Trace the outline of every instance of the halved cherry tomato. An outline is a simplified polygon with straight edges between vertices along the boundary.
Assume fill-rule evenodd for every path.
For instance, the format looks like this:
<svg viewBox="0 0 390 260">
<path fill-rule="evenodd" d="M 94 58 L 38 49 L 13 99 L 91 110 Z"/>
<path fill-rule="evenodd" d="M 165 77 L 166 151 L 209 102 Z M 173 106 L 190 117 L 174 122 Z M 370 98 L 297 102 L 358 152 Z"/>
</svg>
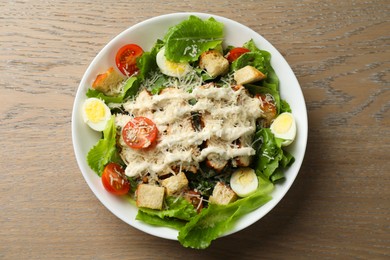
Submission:
<svg viewBox="0 0 390 260">
<path fill-rule="evenodd" d="M 156 140 L 158 131 L 156 126 L 154 122 L 148 118 L 144 117 L 136 117 L 131 120 L 123 127 L 122 134 L 123 139 L 126 144 L 130 147 L 136 149 L 146 148 L 150 146 Z"/>
<path fill-rule="evenodd" d="M 229 51 L 229 52 L 226 57 L 230 63 L 234 61 L 238 58 L 243 54 L 249 52 L 250 52 L 250 50 L 246 48 L 240 47 L 236 47 Z"/>
<path fill-rule="evenodd" d="M 119 164 L 115 163 L 110 163 L 105 166 L 103 173 L 101 177 L 102 183 L 106 190 L 111 193 L 115 195 L 124 195 L 128 193 L 130 189 L 130 184 L 126 178 L 125 175 L 124 170 Z"/>
<path fill-rule="evenodd" d="M 118 69 L 126 76 L 130 76 L 134 74 L 139 70 L 136 63 L 137 58 L 141 56 L 143 52 L 143 49 L 139 46 L 135 44 L 129 44 L 120 48 L 116 55 L 116 59 L 115 59 Z"/>
</svg>

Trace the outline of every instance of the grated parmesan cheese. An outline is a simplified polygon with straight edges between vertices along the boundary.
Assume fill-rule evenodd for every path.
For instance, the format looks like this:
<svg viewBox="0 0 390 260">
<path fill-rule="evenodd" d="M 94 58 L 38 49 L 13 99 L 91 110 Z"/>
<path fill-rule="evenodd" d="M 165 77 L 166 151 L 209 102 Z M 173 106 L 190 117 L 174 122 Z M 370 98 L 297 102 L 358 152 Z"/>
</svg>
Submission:
<svg viewBox="0 0 390 260">
<path fill-rule="evenodd" d="M 156 146 L 152 149 L 138 150 L 127 147 L 120 135 L 119 144 L 121 148 L 121 157 L 127 165 L 125 172 L 128 176 L 134 177 L 149 174 L 154 178 L 172 172 L 172 168 L 189 169 L 193 167 L 198 168 L 200 162 L 210 158 L 227 161 L 240 156 L 251 156 L 255 154 L 255 150 L 250 145 L 253 136 L 256 128 L 256 119 L 261 117 L 260 100 L 249 95 L 243 87 L 236 89 L 228 87 L 218 87 L 212 84 L 194 87 L 191 92 L 187 92 L 185 87 L 174 87 L 166 88 L 157 95 L 152 95 L 145 90 L 141 91 L 136 99 L 128 101 L 123 107 L 130 115 L 116 114 L 116 125 L 120 130 L 132 117 L 141 116 L 146 116 L 154 121 L 159 131 Z M 198 132 L 192 125 L 192 113 L 199 113 L 204 126 Z M 241 140 L 239 147 L 233 143 L 237 140 Z M 190 100 L 197 100 L 194 105 L 190 105 Z M 202 149 L 200 147 L 205 141 L 207 146 Z"/>
</svg>

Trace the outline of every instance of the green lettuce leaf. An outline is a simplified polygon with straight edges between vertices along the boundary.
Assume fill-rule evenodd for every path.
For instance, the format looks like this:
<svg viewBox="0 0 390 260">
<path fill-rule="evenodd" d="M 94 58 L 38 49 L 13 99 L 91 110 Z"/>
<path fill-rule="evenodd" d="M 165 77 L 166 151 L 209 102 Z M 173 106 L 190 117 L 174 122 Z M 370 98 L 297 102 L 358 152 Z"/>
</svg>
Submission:
<svg viewBox="0 0 390 260">
<path fill-rule="evenodd" d="M 203 249 L 209 246 L 212 240 L 214 240 L 233 228 L 238 219 L 242 216 L 254 210 L 268 202 L 272 198 L 269 194 L 273 189 L 273 185 L 269 180 L 259 177 L 259 186 L 256 192 L 248 197 L 240 199 L 227 205 L 223 205 L 209 204 L 209 207 L 204 209 L 195 217 L 182 228 L 179 232 L 178 241 L 184 246 L 199 249 Z"/>
<path fill-rule="evenodd" d="M 144 52 L 141 56 L 141 57 L 137 59 L 137 66 L 139 69 L 139 73 L 137 76 L 138 79 L 143 80 L 151 73 L 154 71 L 156 71 L 158 67 L 156 61 L 156 56 L 160 49 L 163 47 L 164 43 L 162 40 L 158 40 L 152 48 L 150 52 Z"/>
<path fill-rule="evenodd" d="M 176 197 L 170 196 L 165 199 L 166 209 L 160 210 L 156 210 L 145 208 L 140 208 L 139 211 L 141 211 L 149 215 L 157 217 L 161 219 L 168 218 L 175 218 L 183 220 L 189 220 L 197 214 L 197 212 L 193 205 L 183 198 L 181 197 Z"/>
<path fill-rule="evenodd" d="M 268 52 L 264 50 L 259 49 L 254 42 L 252 38 L 251 40 L 245 43 L 243 47 L 247 48 L 253 52 L 261 54 L 264 58 L 264 62 L 263 66 L 267 71 L 267 78 L 263 81 L 262 82 L 264 87 L 266 87 L 272 89 L 276 91 L 279 91 L 279 79 L 273 68 L 271 64 L 271 54 Z"/>
<path fill-rule="evenodd" d="M 168 60 L 175 62 L 189 62 L 198 60 L 200 54 L 221 44 L 224 36 L 223 28 L 223 24 L 217 21 L 213 18 L 209 18 L 208 20 L 203 20 L 195 16 L 190 16 L 188 19 L 169 29 L 164 39 L 165 45 L 165 55 Z"/>
<path fill-rule="evenodd" d="M 175 197 L 169 196 L 165 200 L 166 209 L 160 210 L 156 210 L 145 208 L 139 208 L 136 219 L 152 225 L 163 226 L 173 228 L 178 230 L 184 226 L 192 218 L 197 215 L 197 212 L 193 205 L 183 198 L 181 197 Z"/>
<path fill-rule="evenodd" d="M 185 226 L 186 222 L 185 221 L 173 218 L 160 218 L 154 215 L 149 214 L 141 210 L 139 210 L 136 217 L 136 220 L 139 220 L 149 224 L 152 225 L 163 227 L 167 227 L 172 228 L 178 230 Z"/>
<path fill-rule="evenodd" d="M 103 132 L 103 138 L 99 140 L 97 144 L 91 148 L 87 155 L 87 162 L 91 169 L 95 171 L 100 177 L 102 173 L 106 164 L 110 162 L 120 162 L 119 156 L 116 149 L 116 128 L 114 122 L 115 120 L 113 115 L 110 120 L 109 120 L 105 129 Z"/>
<path fill-rule="evenodd" d="M 280 113 L 286 112 L 290 112 L 291 114 L 291 110 L 292 111 L 288 102 L 284 100 L 281 100 L 280 103 Z"/>
<path fill-rule="evenodd" d="M 294 160 L 293 156 L 286 151 L 282 149 L 281 144 L 283 140 L 275 137 L 269 128 L 261 128 L 255 135 L 255 140 L 259 140 L 261 141 L 257 148 L 256 157 L 256 161 L 255 170 L 257 174 L 261 174 L 273 182 L 284 178 L 282 169 L 292 164 Z"/>
<path fill-rule="evenodd" d="M 260 85 L 268 88 L 278 92 L 279 90 L 279 79 L 274 70 L 271 64 L 271 54 L 264 50 L 259 49 L 254 42 L 252 38 L 251 40 L 247 42 L 242 46 L 250 50 L 250 52 L 245 53 L 232 63 L 231 70 L 232 72 L 248 65 L 253 66 L 267 76 L 267 78 L 255 84 L 260 84 Z"/>
<path fill-rule="evenodd" d="M 267 55 L 265 55 L 261 52 L 260 51 L 258 52 L 248 52 L 243 54 L 237 59 L 232 63 L 231 70 L 235 71 L 248 65 L 254 67 L 260 71 L 267 76 L 268 76 L 268 61 L 267 61 L 269 53 L 264 51 Z"/>
<path fill-rule="evenodd" d="M 129 77 L 124 84 L 123 90 L 122 91 L 119 95 L 115 96 L 108 96 L 101 92 L 94 89 L 88 89 L 86 96 L 89 98 L 93 97 L 98 98 L 104 100 L 107 104 L 110 103 L 121 103 L 127 98 L 136 95 L 139 89 L 139 83 L 136 77 Z"/>
<path fill-rule="evenodd" d="M 166 76 L 162 74 L 158 74 L 158 76 L 156 80 L 150 84 L 147 88 L 153 95 L 160 93 L 163 89 L 167 87 L 167 84 L 168 80 L 167 76 Z"/>
</svg>

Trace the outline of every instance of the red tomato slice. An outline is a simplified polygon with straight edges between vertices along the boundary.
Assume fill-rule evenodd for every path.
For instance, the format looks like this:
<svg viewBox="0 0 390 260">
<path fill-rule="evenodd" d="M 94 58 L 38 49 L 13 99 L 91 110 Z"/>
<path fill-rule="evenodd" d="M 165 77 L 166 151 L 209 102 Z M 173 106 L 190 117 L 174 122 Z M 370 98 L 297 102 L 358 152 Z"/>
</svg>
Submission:
<svg viewBox="0 0 390 260">
<path fill-rule="evenodd" d="M 125 176 L 124 169 L 118 164 L 114 163 L 110 163 L 105 166 L 101 179 L 103 185 L 107 191 L 115 195 L 124 195 L 128 193 L 130 189 L 130 184 Z"/>
<path fill-rule="evenodd" d="M 135 117 L 127 123 L 124 127 L 122 131 L 122 136 L 126 144 L 130 147 L 136 149 L 147 148 L 156 140 L 158 131 L 156 126 L 154 122 L 148 118 L 144 117 Z"/>
<path fill-rule="evenodd" d="M 138 68 L 136 62 L 137 58 L 141 56 L 143 52 L 143 49 L 139 46 L 135 44 L 129 44 L 120 48 L 116 55 L 116 59 L 115 59 L 118 69 L 126 76 L 130 76 L 138 72 Z"/>
<path fill-rule="evenodd" d="M 241 47 L 237 47 L 230 50 L 226 57 L 230 63 L 234 61 L 238 58 L 243 54 L 247 52 L 250 52 L 250 50 L 246 48 Z"/>
</svg>

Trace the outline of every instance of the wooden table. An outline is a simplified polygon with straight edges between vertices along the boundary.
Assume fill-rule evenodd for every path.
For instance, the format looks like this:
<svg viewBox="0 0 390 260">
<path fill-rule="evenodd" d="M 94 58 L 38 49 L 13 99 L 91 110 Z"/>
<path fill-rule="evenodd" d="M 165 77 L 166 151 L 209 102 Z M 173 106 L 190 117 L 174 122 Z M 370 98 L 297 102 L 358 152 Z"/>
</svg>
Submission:
<svg viewBox="0 0 390 260">
<path fill-rule="evenodd" d="M 1 131 L 0 234 L 0 259 L 197 259 L 229 258 L 242 259 L 280 259 L 301 258 L 306 259 L 337 258 L 390 259 L 390 112 L 389 70 L 390 58 L 390 15 L 389 1 L 224 1 L 220 0 L 208 1 L 69 1 L 0 1 L 0 127 Z M 179 11 L 207 12 L 233 19 L 250 27 L 265 37 L 281 52 L 293 69 L 300 83 L 307 103 L 309 122 L 309 135 L 307 151 L 300 173 L 290 191 L 277 207 L 254 225 L 238 233 L 217 240 L 205 251 L 182 248 L 177 242 L 154 237 L 132 228 L 111 214 L 95 197 L 84 180 L 75 160 L 71 137 L 71 117 L 73 100 L 84 71 L 97 53 L 106 43 L 126 28 L 151 17 Z"/>
</svg>

